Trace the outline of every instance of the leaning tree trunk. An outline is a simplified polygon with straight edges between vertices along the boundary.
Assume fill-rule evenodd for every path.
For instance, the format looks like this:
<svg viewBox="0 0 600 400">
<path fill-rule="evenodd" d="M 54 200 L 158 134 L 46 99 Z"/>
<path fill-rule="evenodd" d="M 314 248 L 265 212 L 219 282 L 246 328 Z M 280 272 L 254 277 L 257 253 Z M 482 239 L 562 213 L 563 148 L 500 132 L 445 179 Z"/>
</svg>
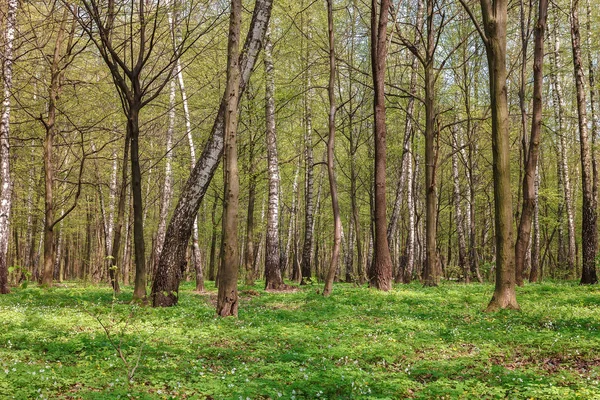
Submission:
<svg viewBox="0 0 600 400">
<path fill-rule="evenodd" d="M 334 231 L 333 244 L 331 258 L 323 292 L 323 296 L 329 296 L 333 289 L 333 283 L 338 265 L 340 253 L 341 237 L 342 231 L 336 179 L 334 169 L 334 155 L 336 112 L 337 110 L 335 98 L 335 78 L 336 70 L 335 49 L 334 32 L 333 9 L 333 0 L 327 0 L 328 20 L 329 56 L 329 82 L 328 87 L 329 109 L 328 129 L 329 133 L 327 145 L 327 166 L 334 223 Z"/>
<path fill-rule="evenodd" d="M 583 199 L 582 212 L 582 269 L 581 284 L 595 284 L 598 280 L 595 268 L 597 248 L 597 213 L 593 187 L 593 176 L 591 152 L 588 134 L 587 108 L 581 50 L 579 24 L 579 0 L 573 0 L 571 8 L 571 34 L 576 92 L 580 142 L 580 149 Z"/>
<path fill-rule="evenodd" d="M 191 120 L 189 109 L 187 93 L 186 91 L 181 63 L 181 59 L 178 57 L 175 67 L 175 74 L 177 78 L 182 99 L 182 103 L 184 112 L 184 116 L 186 131 L 190 152 L 190 171 L 193 171 L 196 161 L 196 153 L 195 146 L 192 135 Z M 198 221 L 196 216 L 193 221 L 192 236 L 193 255 L 196 283 L 195 292 L 204 292 L 204 272 L 201 261 L 201 254 L 199 244 Z M 175 45 L 175 50 L 177 45 L 177 44 L 181 42 L 181 30 L 179 25 L 175 30 L 175 36 L 176 40 Z"/>
<path fill-rule="evenodd" d="M 153 306 L 171 306 L 177 304 L 179 284 L 181 276 L 181 267 L 185 262 L 185 256 L 188 243 L 198 209 L 220 160 L 223 149 L 224 121 L 227 97 L 223 96 L 218 113 L 214 123 L 210 137 L 201 155 L 183 189 L 167 229 L 166 240 L 157 266 L 152 289 L 152 296 Z M 241 71 L 239 94 L 242 95 L 256 61 L 271 13 L 272 0 L 257 0 L 255 6 L 252 19 L 240 61 Z"/>
<path fill-rule="evenodd" d="M 3 91 L 2 114 L 0 122 L 0 180 L 1 184 L 0 191 L 0 294 L 5 294 L 9 292 L 8 283 L 8 244 L 10 233 L 9 225 L 10 221 L 10 214 L 12 203 L 12 194 L 13 184 L 11 179 L 10 166 L 10 145 L 9 138 L 11 103 L 10 99 L 12 87 L 13 52 L 16 27 L 16 15 L 18 4 L 18 0 L 9 0 L 5 23 L 5 45 L 3 57 Z"/>
<path fill-rule="evenodd" d="M 268 198 L 267 221 L 265 252 L 265 289 L 270 290 L 278 290 L 284 287 L 280 266 L 279 227 L 279 173 L 277 149 L 275 115 L 275 104 L 274 95 L 275 91 L 274 74 L 274 69 L 272 57 L 272 43 L 270 39 L 270 29 L 268 29 L 265 39 L 264 48 L 264 58 L 266 82 L 265 109 L 268 174 Z"/>
<path fill-rule="evenodd" d="M 374 264 L 369 277 L 370 285 L 380 290 L 387 291 L 392 288 L 392 265 L 387 236 L 386 203 L 386 114 L 384 88 L 385 84 L 385 74 L 387 50 L 387 26 L 390 4 L 389 0 L 382 0 L 379 9 L 379 18 L 377 14 L 377 0 L 371 0 L 371 55 L 374 90 L 374 135 L 375 147 L 374 176 L 375 180 L 374 195 L 374 216 L 375 224 L 374 247 Z"/>
<path fill-rule="evenodd" d="M 228 46 L 227 79 L 227 84 L 225 92 L 226 108 L 224 121 L 225 131 L 224 137 L 225 143 L 223 159 L 224 187 L 224 203 L 222 227 L 223 227 L 221 249 L 222 258 L 219 270 L 219 282 L 216 313 L 221 317 L 232 316 L 237 316 L 238 304 L 237 282 L 238 268 L 238 240 L 237 235 L 239 200 L 239 175 L 237 161 L 237 143 L 238 105 L 240 86 L 239 50 L 241 17 L 242 7 L 241 0 L 232 0 L 231 5 Z"/>
<path fill-rule="evenodd" d="M 544 36 L 547 17 L 548 0 L 539 0 L 538 20 L 535 26 L 534 63 L 534 77 L 532 123 L 527 155 L 525 159 L 525 170 L 522 184 L 523 196 L 522 209 L 515 248 L 515 264 L 516 282 L 519 286 L 523 284 L 523 275 L 525 268 L 526 253 L 529 247 L 531 235 L 531 230 L 536 204 L 536 193 L 535 186 L 537 166 L 538 162 L 542 120 L 543 65 L 544 49 Z"/>
</svg>

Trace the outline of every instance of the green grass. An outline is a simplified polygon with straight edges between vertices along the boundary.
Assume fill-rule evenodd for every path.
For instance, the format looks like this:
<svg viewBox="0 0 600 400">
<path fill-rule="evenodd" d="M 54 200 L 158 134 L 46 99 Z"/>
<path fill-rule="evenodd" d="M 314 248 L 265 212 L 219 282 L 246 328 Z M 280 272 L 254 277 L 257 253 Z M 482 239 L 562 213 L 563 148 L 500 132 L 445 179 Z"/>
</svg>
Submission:
<svg viewBox="0 0 600 400">
<path fill-rule="evenodd" d="M 67 288 L 44 290 L 34 287 L 13 290 L 12 294 L 0 297 L 0 398 L 159 399 L 163 398 L 264 399 L 337 399 L 398 398 L 493 399 L 497 398 L 600 399 L 600 287 L 582 287 L 572 283 L 549 283 L 530 285 L 517 289 L 522 312 L 482 313 L 493 286 L 446 284 L 436 288 L 424 288 L 419 285 L 398 286 L 389 294 L 338 283 L 331 298 L 318 296 L 316 284 L 292 293 L 266 293 L 259 288 L 241 288 L 240 318 L 216 319 L 213 303 L 217 294 L 212 287 L 209 295 L 193 295 L 191 284 L 184 285 L 178 307 L 167 309 L 141 308 L 128 304 L 132 288 L 128 288 L 113 302 L 110 288 L 69 283 Z M 127 361 L 135 364 L 136 354 L 143 345 L 139 366 L 129 383 L 125 364 L 118 356 L 97 318 L 106 325 L 116 345 L 121 347 Z"/>
</svg>

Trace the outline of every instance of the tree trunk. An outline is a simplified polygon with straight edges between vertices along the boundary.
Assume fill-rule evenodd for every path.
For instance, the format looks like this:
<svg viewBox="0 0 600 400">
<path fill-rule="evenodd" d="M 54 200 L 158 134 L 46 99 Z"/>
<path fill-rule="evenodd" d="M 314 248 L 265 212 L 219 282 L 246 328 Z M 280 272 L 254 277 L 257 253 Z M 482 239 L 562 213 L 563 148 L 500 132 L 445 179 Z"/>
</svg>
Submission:
<svg viewBox="0 0 600 400">
<path fill-rule="evenodd" d="M 463 281 L 468 284 L 470 280 L 469 268 L 467 260 L 467 254 L 465 237 L 463 227 L 464 226 L 463 215 L 461 204 L 461 194 L 458 161 L 458 154 L 460 147 L 460 143 L 458 139 L 458 134 L 456 124 L 452 128 L 453 143 L 452 156 L 452 168 L 454 187 L 454 199 L 455 211 L 456 231 L 458 246 L 458 266 L 463 272 Z"/>
<path fill-rule="evenodd" d="M 583 198 L 582 213 L 582 269 L 581 284 L 594 284 L 598 282 L 595 265 L 597 249 L 597 217 L 596 202 L 594 198 L 592 160 L 588 132 L 587 110 L 584 77 L 581 53 L 579 22 L 579 0 L 573 0 L 571 7 L 571 34 L 575 80 L 577 96 L 577 105 L 579 128 L 581 165 Z"/>
<path fill-rule="evenodd" d="M 532 222 L 536 206 L 536 194 L 535 185 L 541 132 L 542 116 L 543 68 L 544 46 L 544 36 L 547 17 L 548 0 L 539 0 L 538 20 L 535 26 L 534 63 L 534 78 L 533 101 L 531 134 L 528 145 L 528 150 L 525 160 L 525 170 L 522 184 L 523 198 L 522 209 L 515 248 L 515 264 L 516 284 L 522 287 L 526 255 L 530 243 Z"/>
<path fill-rule="evenodd" d="M 275 101 L 274 97 L 275 89 L 275 85 L 274 68 L 272 58 L 272 43 L 270 39 L 270 29 L 268 29 L 265 39 L 264 48 L 264 57 L 266 84 L 265 107 L 266 133 L 267 156 L 268 172 L 268 202 L 266 232 L 265 257 L 265 289 L 270 290 L 277 290 L 282 289 L 284 285 L 281 274 L 280 261 L 279 232 L 279 172 L 276 135 L 275 106 Z"/>
<path fill-rule="evenodd" d="M 387 238 L 386 200 L 386 111 L 384 90 L 387 49 L 387 26 L 390 4 L 389 0 L 381 0 L 378 18 L 377 11 L 377 0 L 371 0 L 371 53 L 374 90 L 374 130 L 375 150 L 374 175 L 375 179 L 374 208 L 375 221 L 374 258 L 374 266 L 369 277 L 371 286 L 384 291 L 390 290 L 392 286 L 392 263 Z"/>
<path fill-rule="evenodd" d="M 222 258 L 219 270 L 219 282 L 216 312 L 220 317 L 237 316 L 238 304 L 237 282 L 238 268 L 238 239 L 237 235 L 239 200 L 239 175 L 237 161 L 237 144 L 238 104 L 240 88 L 239 49 L 242 5 L 240 0 L 232 0 L 231 5 L 228 46 L 227 85 L 225 92 L 226 108 L 224 123 L 225 128 L 224 141 L 223 169 L 224 175 L 224 194 L 223 227 L 221 249 Z"/>
<path fill-rule="evenodd" d="M 153 306 L 171 306 L 176 305 L 180 278 L 180 267 L 185 261 L 186 250 L 197 211 L 217 167 L 223 150 L 224 122 L 227 96 L 223 96 L 218 113 L 209 139 L 201 156 L 195 166 L 183 189 L 178 202 L 168 226 L 166 238 L 153 281 L 152 294 Z M 272 0 L 257 0 L 240 62 L 241 75 L 239 93 L 242 96 L 258 55 L 270 16 L 272 5 Z"/>
<path fill-rule="evenodd" d="M 329 109 L 328 129 L 329 133 L 327 145 L 327 167 L 334 223 L 334 231 L 333 244 L 330 263 L 323 292 L 323 296 L 329 296 L 333 289 L 333 283 L 338 265 L 340 252 L 341 238 L 341 219 L 338 198 L 336 178 L 334 168 L 335 131 L 336 115 L 337 109 L 335 95 L 336 62 L 335 55 L 335 43 L 333 13 L 333 0 L 327 0 L 328 26 L 329 52 L 329 82 L 328 87 Z"/>
<path fill-rule="evenodd" d="M 553 68 L 550 72 L 553 92 L 553 103 L 554 115 L 557 122 L 557 128 L 559 139 L 560 167 L 563 187 L 563 193 L 565 204 L 565 210 L 567 218 L 567 233 L 568 237 L 567 256 L 568 270 L 571 277 L 574 277 L 576 268 L 576 252 L 575 227 L 575 221 L 571 187 L 570 170 L 568 162 L 566 135 L 564 127 L 564 119 L 563 115 L 564 109 L 564 101 L 562 93 L 562 89 L 558 75 L 559 67 L 561 66 L 560 57 L 560 42 L 556 26 L 553 30 L 554 50 L 552 53 Z M 559 10 L 555 6 L 553 15 L 555 16 L 555 26 L 557 22 Z"/>
<path fill-rule="evenodd" d="M 11 104 L 13 57 L 13 51 L 16 26 L 16 16 L 18 5 L 18 0 L 8 0 L 8 8 L 5 23 L 5 38 L 3 60 L 3 91 L 2 114 L 0 122 L 0 180 L 1 184 L 0 191 L 0 294 L 4 294 L 9 293 L 8 280 L 8 244 L 10 233 L 9 228 L 13 186 L 10 168 L 10 120 Z"/>
<path fill-rule="evenodd" d="M 439 278 L 438 276 L 437 231 L 437 188 L 436 177 L 437 151 L 436 147 L 437 135 L 437 115 L 435 93 L 435 80 L 434 65 L 436 33 L 434 27 L 434 19 L 433 0 L 427 0 L 427 40 L 424 66 L 425 92 L 425 112 L 426 116 L 425 137 L 426 213 L 426 255 L 423 276 L 423 282 L 425 286 L 437 286 Z"/>
<path fill-rule="evenodd" d="M 172 170 L 173 148 L 173 137 L 175 121 L 176 84 L 174 79 L 172 79 L 170 85 L 168 123 L 166 134 L 165 173 L 160 202 L 159 217 L 159 222 L 156 237 L 155 247 L 153 256 L 154 260 L 154 265 L 158 265 L 158 258 L 163 247 L 166 231 L 167 218 L 172 198 L 173 191 L 172 184 Z"/>
<path fill-rule="evenodd" d="M 131 166 L 131 176 L 133 207 L 133 231 L 135 262 L 135 273 L 133 299 L 135 301 L 146 302 L 146 273 L 145 250 L 144 227 L 144 215 L 142 200 L 142 183 L 140 166 L 139 161 L 139 111 L 134 104 L 130 104 L 130 109 L 127 124 L 127 128 L 130 138 Z"/>
<path fill-rule="evenodd" d="M 304 238 L 301 265 L 301 284 L 305 284 L 313 278 L 311 274 L 312 264 L 312 254 L 314 246 L 313 242 L 314 210 L 313 196 L 314 192 L 314 167 L 312 135 L 312 110 L 311 103 L 313 95 L 312 82 L 311 76 L 309 68 L 310 62 L 310 53 L 307 44 L 306 55 L 305 78 L 305 94 L 304 101 L 306 130 L 305 135 L 305 209 Z M 312 38 L 309 20 L 307 29 L 308 31 L 307 35 L 309 42 Z"/>
<path fill-rule="evenodd" d="M 490 99 L 492 115 L 492 142 L 495 220 L 496 256 L 496 281 L 494 293 L 486 311 L 492 311 L 502 308 L 519 309 L 516 298 L 515 283 L 514 249 L 512 241 L 512 228 L 513 224 L 511 187 L 510 182 L 510 158 L 509 117 L 507 96 L 506 45 L 507 10 L 508 0 L 481 0 L 481 7 L 484 31 L 480 32 L 485 45 L 488 61 Z"/>
</svg>

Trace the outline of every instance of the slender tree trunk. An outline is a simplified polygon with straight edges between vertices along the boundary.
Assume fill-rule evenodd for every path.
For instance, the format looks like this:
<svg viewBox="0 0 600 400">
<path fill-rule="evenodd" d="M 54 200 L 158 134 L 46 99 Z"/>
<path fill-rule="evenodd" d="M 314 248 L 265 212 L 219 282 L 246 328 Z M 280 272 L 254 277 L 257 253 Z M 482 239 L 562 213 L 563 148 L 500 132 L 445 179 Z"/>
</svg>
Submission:
<svg viewBox="0 0 600 400">
<path fill-rule="evenodd" d="M 3 91 L 2 114 L 0 122 L 0 180 L 1 184 L 0 191 L 0 294 L 4 294 L 9 293 L 8 280 L 8 244 L 10 233 L 9 228 L 13 186 L 10 168 L 10 122 L 11 104 L 13 57 L 13 52 L 16 27 L 16 16 L 18 5 L 18 0 L 8 0 L 8 6 L 5 23 L 5 38 L 3 60 Z"/>
<path fill-rule="evenodd" d="M 239 47 L 242 5 L 240 0 L 232 0 L 231 5 L 228 46 L 227 86 L 225 94 L 226 108 L 224 124 L 225 128 L 224 141 L 223 169 L 224 175 L 224 194 L 223 227 L 221 249 L 222 258 L 219 270 L 219 282 L 216 314 L 223 317 L 230 316 L 237 316 L 238 304 L 237 282 L 238 268 L 238 239 L 237 234 L 239 199 L 239 175 L 237 161 L 238 100 L 240 91 Z"/>
<path fill-rule="evenodd" d="M 290 214 L 287 237 L 285 248 L 281 255 L 281 268 L 287 269 L 288 262 L 292 244 L 292 241 L 296 241 L 295 229 L 297 225 L 297 207 L 298 185 L 298 180 L 300 168 L 300 157 L 298 157 L 298 162 L 294 176 L 294 179 L 292 187 L 292 205 L 290 210 Z M 294 281 L 299 281 L 300 272 L 299 269 L 295 268 L 296 263 L 294 261 L 290 278 Z M 296 250 L 294 250 L 293 260 L 296 260 Z"/>
<path fill-rule="evenodd" d="M 515 248 L 515 262 L 516 284 L 522 287 L 526 255 L 530 242 L 532 224 L 536 206 L 536 194 L 535 185 L 541 132 L 542 116 L 543 68 L 544 46 L 544 38 L 547 16 L 548 0 L 539 0 L 538 19 L 536 23 L 534 33 L 535 37 L 534 52 L 534 78 L 532 123 L 530 136 L 527 154 L 525 158 L 525 170 L 522 184 L 523 198 L 522 209 Z"/>
<path fill-rule="evenodd" d="M 44 270 L 42 280 L 42 285 L 49 287 L 52 283 L 54 273 L 55 251 L 54 228 L 55 224 L 54 215 L 54 203 L 53 188 L 54 174 L 53 155 L 54 137 L 56 133 L 56 122 L 57 102 L 61 86 L 61 77 L 62 73 L 60 65 L 62 57 L 62 46 L 66 29 L 67 17 L 68 10 L 65 9 L 56 38 L 50 72 L 49 100 L 46 120 L 42 122 L 45 128 L 44 149 L 45 197 L 44 249 Z"/>
<path fill-rule="evenodd" d="M 130 104 L 130 108 L 127 123 L 127 128 L 130 138 L 131 166 L 131 176 L 133 207 L 133 231 L 135 262 L 135 273 L 133 299 L 136 301 L 146 302 L 146 273 L 145 250 L 144 227 L 144 213 L 142 199 L 142 180 L 139 159 L 139 110 L 135 104 Z"/>
<path fill-rule="evenodd" d="M 560 59 L 560 41 L 557 32 L 557 27 L 553 28 L 554 50 L 552 53 L 553 68 L 550 76 L 552 82 L 553 94 L 553 104 L 554 114 L 557 124 L 557 128 L 559 139 L 559 155 L 561 167 L 561 173 L 565 206 L 565 210 L 567 218 L 567 233 L 568 237 L 567 256 L 568 269 L 570 276 L 574 278 L 576 266 L 576 255 L 575 224 L 574 210 L 572 200 L 571 182 L 567 151 L 566 132 L 564 128 L 564 119 L 563 115 L 564 109 L 564 101 L 562 93 L 562 89 L 558 74 L 559 68 L 561 64 Z M 555 26 L 557 23 L 557 15 L 559 12 L 556 6 L 553 14 L 555 17 Z"/>
<path fill-rule="evenodd" d="M 172 184 L 172 170 L 173 148 L 173 138 L 175 122 L 175 111 L 176 89 L 175 79 L 172 79 L 170 85 L 168 123 L 166 134 L 165 174 L 160 203 L 158 230 L 157 228 L 155 248 L 153 256 L 154 260 L 154 265 L 158 265 L 158 258 L 163 247 L 166 231 L 167 218 L 172 198 L 173 191 Z"/>
<path fill-rule="evenodd" d="M 594 201 L 597 205 L 598 199 L 598 171 L 596 155 L 596 141 L 598 133 L 598 119 L 596 107 L 596 93 L 593 54 L 591 42 L 592 30 L 591 24 L 592 12 L 590 4 L 590 0 L 586 0 L 586 43 L 588 59 L 588 75 L 590 99 L 591 127 L 591 138 L 592 148 L 591 155 L 593 179 L 593 195 Z"/>
<path fill-rule="evenodd" d="M 597 217 L 596 202 L 594 196 L 593 169 L 590 145 L 588 134 L 587 108 L 581 50 L 579 24 L 579 0 L 573 0 L 571 7 L 571 34 L 575 80 L 577 96 L 577 105 L 579 128 L 581 165 L 583 198 L 582 213 L 582 254 L 583 258 L 581 284 L 594 284 L 598 282 L 595 265 L 597 249 Z"/>
<path fill-rule="evenodd" d="M 327 275 L 323 292 L 323 296 L 329 296 L 333 289 L 333 283 L 338 265 L 340 252 L 341 238 L 342 231 L 336 179 L 334 168 L 335 131 L 336 115 L 337 109 L 335 95 L 336 62 L 335 55 L 335 42 L 333 12 L 333 0 L 327 0 L 328 26 L 329 50 L 329 82 L 328 87 L 329 109 L 328 129 L 329 133 L 327 145 L 327 166 L 334 223 L 334 234 L 330 265 Z"/>
<path fill-rule="evenodd" d="M 384 90 L 387 49 L 387 26 L 390 4 L 389 0 L 382 0 L 379 9 L 379 17 L 377 11 L 377 0 L 371 0 L 371 47 L 372 69 L 374 89 L 374 120 L 375 160 L 374 166 L 375 188 L 374 212 L 375 216 L 374 267 L 369 278 L 371 286 L 384 291 L 390 290 L 392 286 L 392 263 L 387 238 L 386 200 L 386 111 Z"/>
<path fill-rule="evenodd" d="M 461 203 L 461 195 L 458 162 L 458 157 L 460 145 L 458 138 L 457 126 L 453 126 L 452 129 L 453 142 L 452 157 L 452 165 L 454 188 L 454 201 L 455 209 L 456 231 L 458 246 L 458 266 L 463 272 L 463 279 L 465 283 L 469 283 L 470 279 L 469 268 L 467 260 L 467 253 L 465 237 L 463 229 L 464 224 Z"/>
<path fill-rule="evenodd" d="M 311 103 L 313 95 L 312 82 L 311 76 L 309 68 L 310 62 L 310 53 L 307 46 L 306 55 L 305 78 L 305 95 L 304 99 L 305 115 L 305 124 L 306 128 L 305 135 L 305 210 L 304 238 L 301 265 L 301 284 L 305 284 L 312 279 L 311 271 L 312 267 L 311 263 L 313 247 L 314 206 L 313 200 L 314 184 L 314 167 L 312 135 L 312 110 Z M 308 23 L 308 36 L 309 42 L 312 37 L 310 30 L 310 20 Z"/>
<path fill-rule="evenodd" d="M 436 177 L 437 151 L 436 146 L 437 134 L 437 115 L 435 93 L 435 80 L 434 65 L 436 33 L 434 26 L 433 0 L 427 0 L 427 36 L 426 53 L 424 63 L 425 95 L 425 111 L 426 117 L 425 136 L 426 214 L 426 255 L 423 276 L 423 282 L 425 286 L 437 286 L 439 277 L 437 266 L 439 262 L 437 251 L 437 188 Z"/>
<path fill-rule="evenodd" d="M 218 113 L 214 123 L 210 137 L 201 155 L 183 189 L 168 226 L 166 238 L 156 271 L 152 289 L 153 306 L 171 306 L 176 304 L 180 278 L 180 267 L 185 261 L 186 250 L 197 211 L 217 167 L 223 150 L 224 124 L 227 96 L 223 96 Z M 272 0 L 256 0 L 252 19 L 240 61 L 241 71 L 239 94 L 243 94 L 258 55 L 270 16 L 272 5 Z"/>
<path fill-rule="evenodd" d="M 540 269 L 540 237 L 539 214 L 539 190 L 540 182 L 539 165 L 536 166 L 535 181 L 535 204 L 533 218 L 533 243 L 531 247 L 531 268 L 529 276 L 529 280 L 533 283 L 538 281 Z"/>
<path fill-rule="evenodd" d="M 276 133 L 275 112 L 275 98 L 274 100 L 275 88 L 274 69 L 272 57 L 272 43 L 270 39 L 270 29 L 268 29 L 265 39 L 264 48 L 264 58 L 266 82 L 265 109 L 267 154 L 268 174 L 268 201 L 266 238 L 265 253 L 265 288 L 268 290 L 278 290 L 284 287 L 280 266 L 279 227 L 279 172 Z"/>
</svg>

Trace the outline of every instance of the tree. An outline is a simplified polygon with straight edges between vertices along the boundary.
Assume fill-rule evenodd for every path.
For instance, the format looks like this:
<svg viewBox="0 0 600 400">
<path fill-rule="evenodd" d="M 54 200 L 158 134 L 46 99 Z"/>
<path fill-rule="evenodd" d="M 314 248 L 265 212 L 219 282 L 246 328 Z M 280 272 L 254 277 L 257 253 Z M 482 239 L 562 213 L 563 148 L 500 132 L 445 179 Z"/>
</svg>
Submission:
<svg viewBox="0 0 600 400">
<path fill-rule="evenodd" d="M 221 251 L 222 256 L 219 271 L 219 282 L 217 302 L 217 315 L 224 317 L 229 316 L 237 316 L 238 304 L 237 284 L 238 266 L 238 250 L 237 229 L 239 202 L 239 178 L 237 154 L 237 142 L 238 108 L 240 80 L 239 53 L 240 32 L 242 7 L 241 0 L 231 0 L 227 61 L 227 85 L 225 90 L 226 108 L 224 122 L 224 147 L 223 162 L 224 184 L 224 197 Z"/>
<path fill-rule="evenodd" d="M 483 31 L 475 18 L 471 10 L 464 0 L 460 0 L 476 27 L 486 49 L 488 64 L 490 101 L 491 108 L 493 168 L 496 248 L 496 280 L 494 293 L 486 311 L 494 311 L 500 308 L 518 309 L 515 287 L 514 249 L 512 243 L 512 198 L 510 182 L 510 169 L 508 116 L 506 56 L 507 0 L 480 0 L 480 5 L 483 23 Z"/>
<path fill-rule="evenodd" d="M 279 233 L 279 174 L 275 117 L 275 101 L 274 94 L 275 90 L 274 75 L 274 69 L 272 57 L 272 43 L 270 37 L 270 29 L 265 36 L 264 53 L 265 74 L 266 80 L 265 109 L 268 175 L 268 198 L 267 221 L 265 252 L 265 288 L 275 290 L 282 289 L 284 285 L 279 264 L 280 260 Z"/>
<path fill-rule="evenodd" d="M 335 95 L 336 63 L 335 48 L 334 20 L 333 19 L 333 0 L 327 0 L 328 30 L 329 54 L 329 77 L 328 90 L 329 106 L 327 154 L 327 168 L 334 223 L 333 229 L 334 233 L 330 263 L 323 292 L 323 296 L 329 296 L 333 289 L 333 283 L 339 260 L 342 230 L 336 178 L 334 168 L 335 135 L 336 131 L 336 115 L 337 109 Z"/>
<path fill-rule="evenodd" d="M 8 243 L 10 235 L 10 230 L 9 228 L 13 186 L 11 178 L 10 163 L 10 122 L 13 60 L 14 54 L 14 45 L 17 22 L 16 19 L 18 4 L 18 0 L 9 0 L 6 18 L 5 35 L 5 47 L 2 54 L 3 60 L 3 90 L 2 113 L 0 121 L 0 233 L 0 294 L 5 294 L 9 292 L 8 281 Z"/>
<path fill-rule="evenodd" d="M 378 9 L 377 0 L 371 0 L 371 62 L 374 90 L 374 136 L 375 144 L 374 177 L 374 218 L 375 224 L 374 247 L 374 264 L 369 277 L 370 285 L 380 290 L 387 291 L 391 289 L 392 283 L 392 263 L 387 238 L 386 199 L 386 112 L 384 88 L 385 84 L 385 74 L 387 50 L 387 27 L 390 4 L 389 0 L 382 0 Z"/>
<path fill-rule="evenodd" d="M 588 134 L 587 108 L 581 49 L 581 44 L 579 20 L 579 0 L 573 0 L 570 13 L 571 21 L 571 37 L 573 57 L 579 129 L 583 203 L 582 208 L 582 269 L 581 284 L 594 284 L 598 282 L 595 265 L 596 261 L 598 236 L 597 229 L 597 206 L 593 186 L 593 176 L 591 152 Z"/>
<path fill-rule="evenodd" d="M 167 229 L 166 238 L 155 273 L 151 294 L 153 306 L 172 306 L 176 304 L 181 276 L 181 266 L 184 265 L 187 245 L 198 209 L 219 162 L 223 150 L 224 124 L 226 96 L 223 96 L 209 139 L 202 153 L 183 188 Z M 241 55 L 240 66 L 241 73 L 239 94 L 240 98 L 244 92 L 258 55 L 270 17 L 272 5 L 272 0 L 256 0 L 252 18 Z"/>
<path fill-rule="evenodd" d="M 136 273 L 133 299 L 146 302 L 146 270 L 141 177 L 139 149 L 140 135 L 140 112 L 157 97 L 172 78 L 177 59 L 189 48 L 190 42 L 198 40 L 197 27 L 191 27 L 181 42 L 176 44 L 173 50 L 170 46 L 160 47 L 160 42 L 172 43 L 172 31 L 167 24 L 163 24 L 165 7 L 168 15 L 172 6 L 168 3 L 164 5 L 160 3 L 152 4 L 143 1 L 133 2 L 130 7 L 124 8 L 110 0 L 106 4 L 95 0 L 82 0 L 85 12 L 77 13 L 78 21 L 98 50 L 104 62 L 109 69 L 116 89 L 119 95 L 123 112 L 127 120 L 126 129 L 130 151 L 132 196 L 133 200 L 134 243 Z M 127 33 L 121 36 L 114 23 L 125 24 Z M 162 62 L 157 65 L 151 64 L 151 55 Z M 174 24 L 185 24 L 182 19 Z"/>
<path fill-rule="evenodd" d="M 534 78 L 532 123 L 527 155 L 525 159 L 525 171 L 522 184 L 523 196 L 522 209 L 515 248 L 515 258 L 516 284 L 522 284 L 526 252 L 529 247 L 531 235 L 531 230 L 536 204 L 536 190 L 535 186 L 539 153 L 542 119 L 542 106 L 544 42 L 544 36 L 547 18 L 548 0 L 539 0 L 538 19 L 534 29 L 535 34 L 534 61 Z"/>
</svg>

